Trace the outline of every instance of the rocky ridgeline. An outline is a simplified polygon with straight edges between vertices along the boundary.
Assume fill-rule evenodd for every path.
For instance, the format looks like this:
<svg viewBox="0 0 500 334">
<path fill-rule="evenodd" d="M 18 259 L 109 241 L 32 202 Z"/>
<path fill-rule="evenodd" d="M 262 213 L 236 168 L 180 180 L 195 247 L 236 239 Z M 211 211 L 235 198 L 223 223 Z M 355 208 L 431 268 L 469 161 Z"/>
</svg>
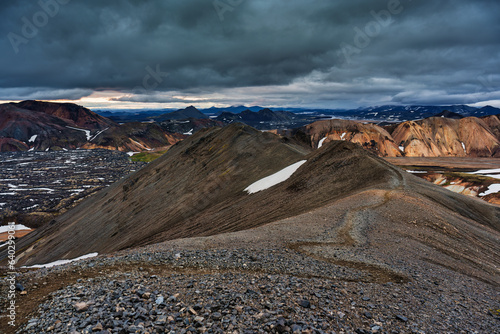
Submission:
<svg viewBox="0 0 500 334">
<path fill-rule="evenodd" d="M 72 150 L 73 151 L 23 152 L 0 152 L 0 219 L 34 212 L 57 213 L 72 206 L 77 201 L 116 181 L 122 177 L 142 167 L 144 163 L 132 162 L 126 153 L 106 150 Z"/>
<path fill-rule="evenodd" d="M 145 252 L 127 251 L 115 257 L 101 257 L 65 266 L 21 274 L 17 279 L 27 290 L 26 299 L 41 285 L 41 281 L 71 273 L 76 281 L 53 293 L 26 320 L 24 326 L 18 329 L 18 333 L 265 333 L 492 333 L 500 331 L 500 321 L 487 309 L 498 303 L 498 291 L 491 287 L 449 272 L 415 273 L 408 283 L 398 284 L 391 282 L 380 284 L 369 283 L 346 277 L 335 279 L 336 269 L 323 261 L 324 269 L 312 275 L 319 262 L 290 250 L 268 250 L 154 251 L 151 245 Z M 96 275 L 90 278 L 79 279 L 80 275 L 91 271 Z"/>
</svg>

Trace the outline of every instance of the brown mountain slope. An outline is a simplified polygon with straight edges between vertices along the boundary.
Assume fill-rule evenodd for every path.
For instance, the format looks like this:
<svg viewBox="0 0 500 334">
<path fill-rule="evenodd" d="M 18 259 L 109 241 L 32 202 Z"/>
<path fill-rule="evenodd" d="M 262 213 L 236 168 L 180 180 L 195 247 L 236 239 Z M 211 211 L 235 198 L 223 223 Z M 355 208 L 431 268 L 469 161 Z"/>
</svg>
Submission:
<svg viewBox="0 0 500 334">
<path fill-rule="evenodd" d="M 113 150 L 117 150 L 127 152 L 140 152 L 173 145 L 178 142 L 187 137 L 181 134 L 165 132 L 159 125 L 152 123 L 129 122 L 119 126 L 110 128 L 102 132 L 94 138 L 81 146 L 81 148 L 88 149 L 101 148 Z"/>
<path fill-rule="evenodd" d="M 482 117 L 481 119 L 483 120 L 490 130 L 495 136 L 499 141 L 500 139 L 500 115 L 492 115 L 490 116 Z"/>
<path fill-rule="evenodd" d="M 303 148 L 285 143 L 278 136 L 267 133 L 263 133 L 245 126 L 236 125 L 224 128 L 214 128 L 203 130 L 173 147 L 163 156 L 123 181 L 117 183 L 78 206 L 74 212 L 65 214 L 53 225 L 45 229 L 36 231 L 26 242 L 25 246 L 36 241 L 37 245 L 29 259 L 23 257 L 23 261 L 45 261 L 57 257 L 71 256 L 91 248 L 96 249 L 100 252 L 108 252 L 151 242 L 154 237 L 160 233 L 165 233 L 166 239 L 214 230 L 214 226 L 201 224 L 192 219 L 199 213 L 218 203 L 224 203 L 229 206 L 234 197 L 241 193 L 250 180 L 257 180 L 298 160 L 307 153 Z"/>
<path fill-rule="evenodd" d="M 452 119 L 441 117 L 432 117 L 418 121 L 411 121 L 400 123 L 392 133 L 392 136 L 397 144 L 404 147 L 405 156 L 414 157 L 470 156 L 477 157 L 490 157 L 495 155 L 495 153 L 500 146 L 500 142 L 493 134 L 486 123 L 479 118 L 471 117 L 460 119 Z"/>
<path fill-rule="evenodd" d="M 356 198 L 357 194 L 370 192 L 379 199 L 372 209 L 392 204 L 392 198 L 404 198 L 401 203 L 416 208 L 408 211 L 402 206 L 398 208 L 398 213 L 418 220 L 426 231 L 432 232 L 433 226 L 443 220 L 453 222 L 472 222 L 477 229 L 500 230 L 500 209 L 473 199 L 447 191 L 408 174 L 352 143 L 335 141 L 305 156 L 304 150 L 268 133 L 261 133 L 247 126 L 233 125 L 225 128 L 205 130 L 176 145 L 166 154 L 140 171 L 104 190 L 59 218 L 52 225 L 38 230 L 18 242 L 21 264 L 43 263 L 63 258 L 72 258 L 92 252 L 104 253 L 167 240 L 198 236 L 205 236 L 254 228 L 282 219 L 299 215 L 334 203 L 343 198 Z M 249 195 L 243 190 L 252 183 L 297 161 L 308 160 L 287 180 L 266 190 Z M 375 224 L 382 224 L 381 218 L 368 212 L 367 217 Z M 418 237 L 408 233 L 403 226 L 396 226 L 407 237 Z M 428 216 L 427 207 L 434 207 L 435 217 Z M 351 207 L 363 206 L 361 202 L 353 201 Z M 395 224 L 407 223 L 395 220 Z"/>
<path fill-rule="evenodd" d="M 85 108 L 72 104 L 64 104 L 33 101 L 25 101 L 20 103 L 12 103 L 0 105 L 0 137 L 2 141 L 1 151 L 43 150 L 51 149 L 53 150 L 82 148 L 87 149 L 101 148 L 124 151 L 143 151 L 161 147 L 168 147 L 185 138 L 185 136 L 168 132 L 156 124 L 142 123 L 130 123 L 119 125 L 106 118 L 100 116 Z"/>
<path fill-rule="evenodd" d="M 23 142 L 26 145 L 19 147 L 20 149 L 34 147 L 40 150 L 44 150 L 49 147 L 56 146 L 70 148 L 75 148 L 87 140 L 84 131 L 74 130 L 78 127 L 73 121 L 64 119 L 44 113 L 18 108 L 15 104 L 4 104 L 0 106 L 0 137 L 7 139 Z"/>
<path fill-rule="evenodd" d="M 21 109 L 29 110 L 43 113 L 71 121 L 77 126 L 82 128 L 94 130 L 117 126 L 117 124 L 109 119 L 101 116 L 86 108 L 72 103 L 57 103 L 30 100 L 12 104 Z"/>
<path fill-rule="evenodd" d="M 372 124 L 364 124 L 354 121 L 335 119 L 334 120 L 318 121 L 297 130 L 294 136 L 306 136 L 306 141 L 314 148 L 318 147 L 320 142 L 324 144 L 334 140 L 344 140 L 359 144 L 365 148 L 370 150 L 380 156 L 391 157 L 396 157 L 402 155 L 398 147 L 388 132 L 379 126 Z"/>
<path fill-rule="evenodd" d="M 27 144 L 12 138 L 0 138 L 0 152 L 9 152 L 24 151 L 29 149 L 29 147 Z"/>
</svg>

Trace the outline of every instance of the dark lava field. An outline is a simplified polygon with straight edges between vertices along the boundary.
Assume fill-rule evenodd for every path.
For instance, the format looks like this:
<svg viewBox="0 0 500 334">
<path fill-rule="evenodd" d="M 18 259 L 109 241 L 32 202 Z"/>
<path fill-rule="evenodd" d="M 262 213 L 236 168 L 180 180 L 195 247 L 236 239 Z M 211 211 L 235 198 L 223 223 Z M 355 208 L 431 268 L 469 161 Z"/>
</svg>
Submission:
<svg viewBox="0 0 500 334">
<path fill-rule="evenodd" d="M 70 151 L 53 151 L 41 152 L 37 151 L 25 152 L 0 152 L 0 220 L 15 220 L 19 223 L 27 224 L 33 227 L 70 208 L 78 201 L 118 180 L 122 177 L 142 167 L 144 163 L 131 161 L 128 155 L 123 152 L 104 150 L 72 150 Z M 34 214 L 37 218 L 33 218 Z"/>
</svg>

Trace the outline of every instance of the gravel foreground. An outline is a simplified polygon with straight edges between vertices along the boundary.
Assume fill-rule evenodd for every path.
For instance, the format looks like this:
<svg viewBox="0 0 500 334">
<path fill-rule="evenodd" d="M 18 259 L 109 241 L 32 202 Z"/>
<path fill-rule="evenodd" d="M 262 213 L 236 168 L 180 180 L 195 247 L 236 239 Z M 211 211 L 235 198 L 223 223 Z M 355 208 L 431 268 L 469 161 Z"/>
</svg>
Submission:
<svg viewBox="0 0 500 334">
<path fill-rule="evenodd" d="M 74 281 L 49 295 L 44 302 L 36 307 L 16 333 L 257 333 L 500 333 L 500 292 L 498 288 L 446 269 L 420 270 L 407 269 L 412 273 L 406 282 L 371 282 L 370 277 L 333 264 L 313 259 L 295 251 L 284 249 L 233 250 L 151 251 L 151 246 L 139 252 L 133 251 L 122 252 L 112 257 L 100 257 L 63 266 L 21 273 L 17 279 L 27 291 L 26 295 L 17 297 L 21 307 L 22 300 L 64 273 L 74 274 Z M 93 275 L 82 275 L 91 270 Z"/>
</svg>

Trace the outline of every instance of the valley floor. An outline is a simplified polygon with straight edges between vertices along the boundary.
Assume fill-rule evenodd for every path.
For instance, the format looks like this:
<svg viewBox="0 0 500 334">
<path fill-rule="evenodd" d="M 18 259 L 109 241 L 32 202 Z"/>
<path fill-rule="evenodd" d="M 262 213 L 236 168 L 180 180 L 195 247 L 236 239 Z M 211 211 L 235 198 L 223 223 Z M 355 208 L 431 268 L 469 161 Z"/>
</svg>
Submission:
<svg viewBox="0 0 500 334">
<path fill-rule="evenodd" d="M 433 167 L 444 169 L 467 170 L 490 169 L 495 169 L 500 168 L 500 159 L 496 158 L 475 158 L 453 157 L 386 157 L 384 159 L 392 164 L 399 166 L 410 166 Z"/>
</svg>

